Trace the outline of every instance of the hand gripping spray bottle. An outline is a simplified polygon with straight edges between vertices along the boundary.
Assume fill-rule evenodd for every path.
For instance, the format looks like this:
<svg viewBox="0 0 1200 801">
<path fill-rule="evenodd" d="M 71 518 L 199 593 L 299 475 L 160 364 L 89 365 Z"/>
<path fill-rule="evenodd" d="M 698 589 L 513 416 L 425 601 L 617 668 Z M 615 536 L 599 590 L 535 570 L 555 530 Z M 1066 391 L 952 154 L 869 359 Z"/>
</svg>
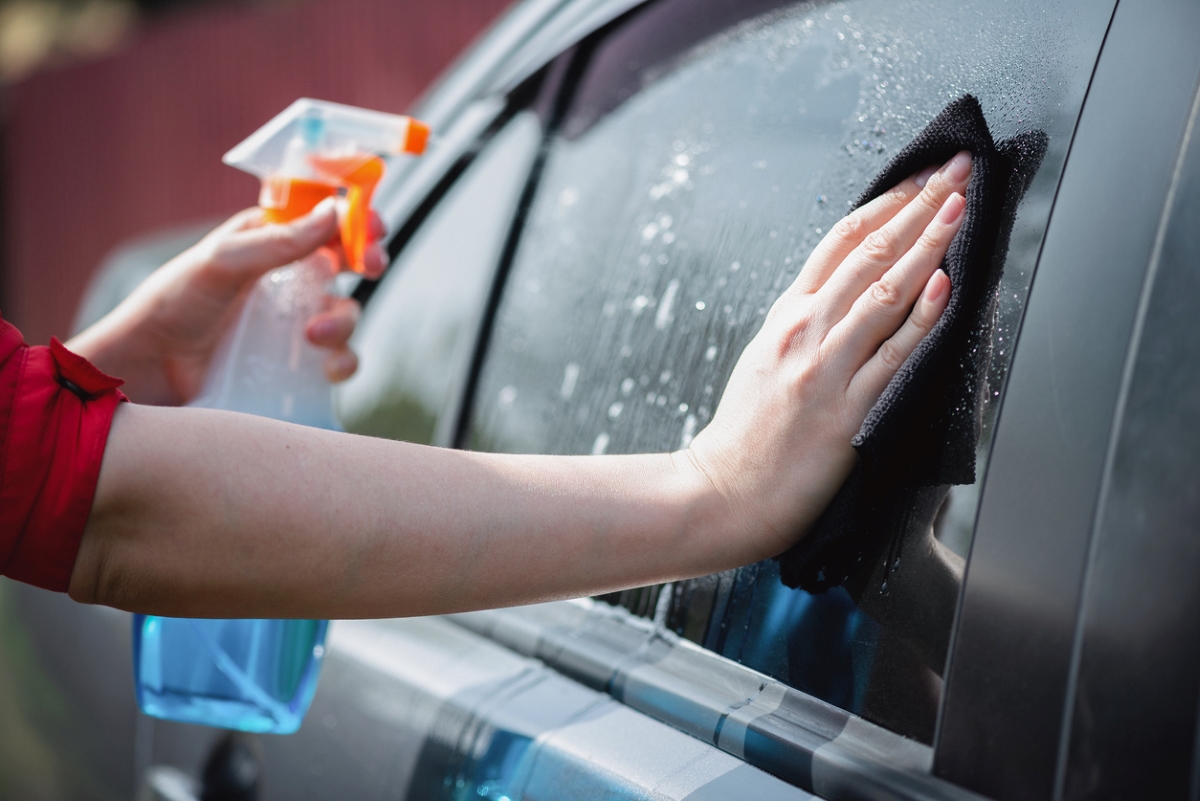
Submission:
<svg viewBox="0 0 1200 801">
<path fill-rule="evenodd" d="M 186 619 L 136 615 L 134 619 L 134 659 L 136 692 L 141 709 L 150 716 L 245 731 L 283 734 L 297 731 L 314 694 L 323 654 L 328 621 Z M 423 153 L 429 128 L 412 118 L 301 98 L 224 156 L 224 162 L 261 177 L 260 203 L 269 224 L 301 217 L 327 197 L 338 197 L 341 242 L 350 267 L 361 273 L 368 236 L 371 196 L 386 167 L 382 156 Z M 337 265 L 336 257 L 323 247 L 311 256 L 266 274 L 251 291 L 240 319 L 215 359 L 199 398 L 192 405 L 240 411 L 340 431 L 333 412 L 330 388 L 323 372 L 323 353 L 305 340 L 306 320 L 323 308 Z"/>
</svg>

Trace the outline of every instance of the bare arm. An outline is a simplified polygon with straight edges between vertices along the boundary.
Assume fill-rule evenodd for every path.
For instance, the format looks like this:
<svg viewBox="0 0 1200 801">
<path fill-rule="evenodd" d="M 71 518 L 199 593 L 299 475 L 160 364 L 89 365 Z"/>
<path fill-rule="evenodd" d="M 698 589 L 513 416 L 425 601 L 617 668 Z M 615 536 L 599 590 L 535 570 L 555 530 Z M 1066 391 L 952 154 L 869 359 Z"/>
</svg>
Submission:
<svg viewBox="0 0 1200 801">
<path fill-rule="evenodd" d="M 738 537 L 723 541 L 722 508 L 689 460 L 666 454 L 594 457 L 502 456 L 441 449 L 310 429 L 252 416 L 202 410 L 129 407 L 116 418 L 89 529 L 104 535 L 86 537 L 72 582 L 72 597 L 168 614 L 351 617 L 421 614 L 545 600 L 710 572 L 762 557 Z M 143 501 L 146 485 L 168 488 Z"/>
<path fill-rule="evenodd" d="M 778 300 L 734 371 L 712 422 L 685 451 L 674 454 L 591 457 L 490 455 L 437 449 L 326 432 L 231 413 L 132 407 L 119 411 L 112 430 L 90 519 L 72 577 L 71 597 L 142 611 L 193 616 L 358 617 L 425 614 L 573 596 L 713 572 L 782 552 L 808 529 L 848 474 L 855 457 L 849 442 L 891 377 L 940 316 L 949 296 L 948 279 L 937 268 L 960 222 L 968 169 L 947 167 L 926 182 L 911 179 L 841 222 L 816 249 L 793 286 Z"/>
</svg>

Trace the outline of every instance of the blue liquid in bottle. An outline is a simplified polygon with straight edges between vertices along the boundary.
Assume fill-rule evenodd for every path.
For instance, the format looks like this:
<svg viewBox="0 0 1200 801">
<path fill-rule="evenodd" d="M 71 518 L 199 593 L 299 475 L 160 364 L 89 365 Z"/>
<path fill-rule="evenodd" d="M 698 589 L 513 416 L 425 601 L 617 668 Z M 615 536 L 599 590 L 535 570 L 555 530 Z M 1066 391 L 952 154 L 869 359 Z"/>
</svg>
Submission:
<svg viewBox="0 0 1200 801">
<path fill-rule="evenodd" d="M 136 693 L 141 710 L 152 717 L 258 733 L 288 734 L 297 731 L 314 695 L 323 659 L 328 620 L 190 619 L 134 615 L 134 658 Z"/>
</svg>

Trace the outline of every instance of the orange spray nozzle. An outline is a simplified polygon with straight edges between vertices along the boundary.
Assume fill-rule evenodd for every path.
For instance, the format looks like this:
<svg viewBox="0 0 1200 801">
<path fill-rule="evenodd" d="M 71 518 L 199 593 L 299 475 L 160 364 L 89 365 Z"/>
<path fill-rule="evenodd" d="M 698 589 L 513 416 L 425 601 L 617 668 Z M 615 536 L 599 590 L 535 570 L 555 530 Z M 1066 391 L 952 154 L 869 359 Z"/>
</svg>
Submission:
<svg viewBox="0 0 1200 801">
<path fill-rule="evenodd" d="M 379 156 L 360 156 L 325 158 L 317 156 L 312 157 L 313 165 L 318 173 L 329 176 L 345 189 L 345 206 L 339 220 L 340 237 L 347 261 L 352 270 L 361 273 L 365 271 L 364 256 L 369 243 L 370 221 L 370 206 L 374 191 L 385 170 L 384 162 Z"/>
<path fill-rule="evenodd" d="M 422 155 L 431 135 L 427 125 L 413 118 L 301 98 L 224 156 L 224 162 L 257 175 L 262 179 L 260 203 L 269 222 L 286 222 L 307 213 L 326 197 L 339 197 L 339 234 L 350 268 L 361 273 L 365 268 L 363 260 L 369 241 L 371 200 L 385 169 L 384 155 Z"/>
<path fill-rule="evenodd" d="M 287 222 L 308 213 L 325 198 L 341 196 L 343 201 L 339 209 L 339 234 L 348 265 L 354 272 L 365 272 L 364 256 L 370 241 L 370 206 L 374 191 L 385 170 L 384 160 L 374 155 L 358 155 L 349 157 L 329 158 L 312 157 L 314 170 L 326 180 L 289 177 L 281 175 L 267 177 L 263 182 L 259 201 L 267 221 L 273 223 Z"/>
</svg>

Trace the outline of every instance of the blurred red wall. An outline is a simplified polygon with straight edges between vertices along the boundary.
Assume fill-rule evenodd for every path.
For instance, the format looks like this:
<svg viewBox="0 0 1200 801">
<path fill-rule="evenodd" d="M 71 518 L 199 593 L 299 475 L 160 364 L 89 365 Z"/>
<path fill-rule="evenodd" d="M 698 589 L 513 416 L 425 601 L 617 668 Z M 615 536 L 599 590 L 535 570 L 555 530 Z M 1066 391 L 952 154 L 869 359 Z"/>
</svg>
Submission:
<svg viewBox="0 0 1200 801">
<path fill-rule="evenodd" d="M 401 112 L 512 0 L 308 0 L 304 2 L 277 2 L 198 8 L 144 25 L 122 50 L 99 61 L 39 73 L 10 88 L 4 139 L 5 235 L 3 313 L 33 343 L 45 343 L 53 333 L 65 338 L 88 279 L 104 254 L 127 238 L 154 229 L 224 215 L 255 202 L 256 181 L 220 163 L 221 154 L 299 96 L 309 96 L 390 111 Z"/>
</svg>

